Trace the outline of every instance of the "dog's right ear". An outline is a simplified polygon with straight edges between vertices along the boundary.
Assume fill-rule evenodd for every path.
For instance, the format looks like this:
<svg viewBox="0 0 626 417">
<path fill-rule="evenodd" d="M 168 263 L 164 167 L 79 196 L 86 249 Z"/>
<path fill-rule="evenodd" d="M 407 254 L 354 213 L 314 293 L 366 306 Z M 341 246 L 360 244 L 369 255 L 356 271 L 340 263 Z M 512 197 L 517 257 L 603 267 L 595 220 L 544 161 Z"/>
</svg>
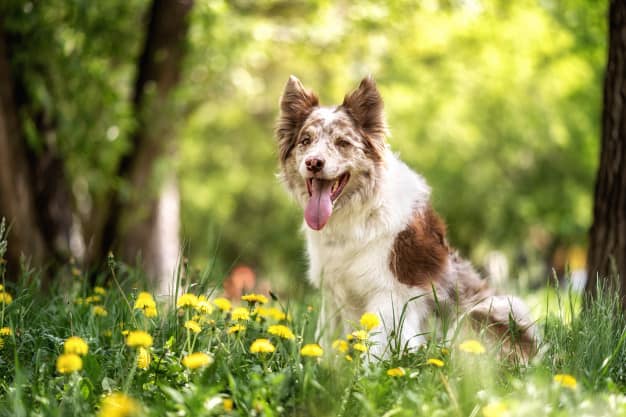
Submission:
<svg viewBox="0 0 626 417">
<path fill-rule="evenodd" d="M 285 162 L 295 145 L 296 137 L 298 131 L 308 116 L 319 103 L 318 97 L 312 91 L 306 90 L 300 81 L 295 76 L 291 75 L 286 85 L 280 101 L 280 116 L 277 124 L 276 131 L 279 147 L 280 158 L 281 162 Z"/>
</svg>

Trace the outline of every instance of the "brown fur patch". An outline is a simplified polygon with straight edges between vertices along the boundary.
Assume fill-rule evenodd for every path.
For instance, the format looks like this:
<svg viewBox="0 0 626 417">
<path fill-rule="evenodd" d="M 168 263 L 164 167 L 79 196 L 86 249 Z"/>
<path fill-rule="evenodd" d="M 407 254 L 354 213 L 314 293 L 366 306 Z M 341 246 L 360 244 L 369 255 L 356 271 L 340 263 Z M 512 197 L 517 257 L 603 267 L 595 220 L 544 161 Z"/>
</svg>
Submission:
<svg viewBox="0 0 626 417">
<path fill-rule="evenodd" d="M 422 211 L 417 213 L 409 226 L 396 237 L 390 259 L 390 268 L 398 280 L 404 284 L 412 286 L 429 287 L 432 281 L 442 273 L 449 253 L 449 249 L 445 239 L 445 225 L 441 219 L 429 205 Z"/>
<path fill-rule="evenodd" d="M 319 101 L 317 96 L 312 91 L 306 90 L 299 80 L 295 77 L 291 76 L 286 85 L 280 103 L 281 113 L 276 128 L 276 134 L 278 139 L 280 159 L 283 164 L 286 161 L 297 142 L 297 135 L 303 124 L 315 107 L 319 105 Z"/>
</svg>

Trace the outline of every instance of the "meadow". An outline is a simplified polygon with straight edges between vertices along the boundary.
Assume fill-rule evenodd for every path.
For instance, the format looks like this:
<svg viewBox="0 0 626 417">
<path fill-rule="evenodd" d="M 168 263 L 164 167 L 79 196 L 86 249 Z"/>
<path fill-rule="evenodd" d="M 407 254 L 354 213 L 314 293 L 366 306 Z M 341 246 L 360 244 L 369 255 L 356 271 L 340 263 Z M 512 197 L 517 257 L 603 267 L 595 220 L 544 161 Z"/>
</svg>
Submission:
<svg viewBox="0 0 626 417">
<path fill-rule="evenodd" d="M 90 286 L 86 274 L 71 262 L 45 294 L 41 291 L 38 271 L 25 269 L 16 284 L 7 282 L 3 269 L 0 291 L 0 416 L 378 416 L 611 416 L 626 415 L 626 353 L 624 328 L 626 321 L 614 295 L 602 295 L 584 310 L 577 295 L 549 288 L 534 297 L 545 302 L 545 313 L 537 319 L 542 336 L 538 355 L 527 364 L 500 358 L 498 344 L 489 343 L 483 331 L 470 337 L 457 332 L 448 338 L 433 338 L 417 352 L 405 352 L 398 345 L 389 358 L 377 361 L 369 355 L 370 338 L 381 324 L 375 314 L 365 314 L 358 323 L 351 323 L 353 331 L 327 346 L 318 344 L 315 331 L 320 299 L 288 300 L 251 293 L 233 302 L 219 296 L 221 290 L 202 283 L 201 277 L 187 276 L 197 284 L 187 285 L 186 272 L 180 271 L 176 294 L 162 301 L 145 291 L 141 272 L 116 261 L 111 253 L 102 285 Z M 0 251 L 6 250 L 6 241 L 1 242 Z"/>
</svg>

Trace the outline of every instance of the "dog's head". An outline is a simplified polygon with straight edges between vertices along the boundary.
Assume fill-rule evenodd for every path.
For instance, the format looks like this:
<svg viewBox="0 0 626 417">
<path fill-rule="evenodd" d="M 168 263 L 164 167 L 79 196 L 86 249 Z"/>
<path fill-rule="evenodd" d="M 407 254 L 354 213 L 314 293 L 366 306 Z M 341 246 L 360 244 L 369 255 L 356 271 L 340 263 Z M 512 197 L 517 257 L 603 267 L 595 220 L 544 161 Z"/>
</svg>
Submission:
<svg viewBox="0 0 626 417">
<path fill-rule="evenodd" d="M 358 88 L 346 95 L 341 105 L 332 107 L 321 107 L 315 94 L 305 88 L 296 77 L 290 76 L 280 101 L 280 115 L 276 131 L 278 142 L 282 177 L 291 192 L 303 208 L 306 222 L 313 230 L 321 230 L 327 223 L 332 213 L 358 199 L 365 202 L 375 190 L 380 167 L 384 164 L 386 126 L 383 110 L 383 102 L 373 79 L 369 77 L 362 80 Z"/>
</svg>

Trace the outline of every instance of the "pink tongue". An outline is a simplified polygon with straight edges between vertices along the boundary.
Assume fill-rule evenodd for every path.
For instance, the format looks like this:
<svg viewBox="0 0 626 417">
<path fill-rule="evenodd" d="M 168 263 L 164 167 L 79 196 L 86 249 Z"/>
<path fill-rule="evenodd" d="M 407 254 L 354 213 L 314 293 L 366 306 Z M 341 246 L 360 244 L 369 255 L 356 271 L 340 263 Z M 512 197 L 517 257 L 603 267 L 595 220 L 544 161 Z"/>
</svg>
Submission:
<svg viewBox="0 0 626 417">
<path fill-rule="evenodd" d="M 312 194 L 304 212 L 304 216 L 307 223 L 313 230 L 320 230 L 324 227 L 332 213 L 331 191 L 332 181 L 328 181 L 313 179 L 311 187 L 311 192 Z"/>
</svg>

